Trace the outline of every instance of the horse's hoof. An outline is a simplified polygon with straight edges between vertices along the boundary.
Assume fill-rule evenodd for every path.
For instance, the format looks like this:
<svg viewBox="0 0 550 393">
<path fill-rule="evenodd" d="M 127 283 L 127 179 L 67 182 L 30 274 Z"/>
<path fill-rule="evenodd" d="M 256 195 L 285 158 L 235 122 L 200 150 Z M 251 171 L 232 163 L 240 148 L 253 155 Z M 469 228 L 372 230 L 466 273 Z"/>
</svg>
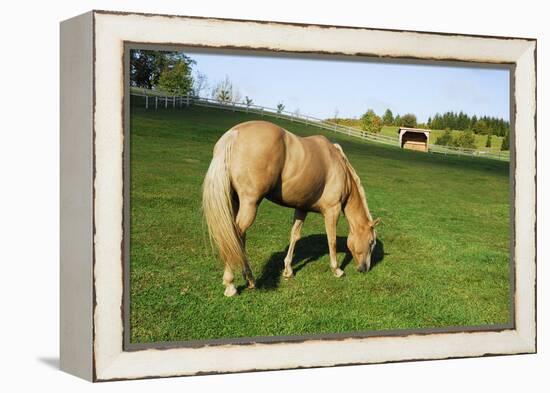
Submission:
<svg viewBox="0 0 550 393">
<path fill-rule="evenodd" d="M 247 288 L 250 289 L 254 289 L 256 288 L 255 283 L 256 282 L 250 281 L 249 281 L 247 285 Z"/>
<path fill-rule="evenodd" d="M 333 271 L 333 272 L 335 276 L 335 277 L 339 278 L 343 276 L 344 276 L 344 271 L 339 268 L 338 268 Z"/>
<path fill-rule="evenodd" d="M 291 269 L 287 270 L 285 269 L 283 273 L 283 277 L 288 278 L 292 278 L 294 275 L 293 271 Z"/>
<path fill-rule="evenodd" d="M 231 297 L 236 295 L 237 294 L 237 290 L 235 286 L 233 285 L 228 285 L 225 290 L 224 293 L 225 296 L 227 297 Z"/>
</svg>

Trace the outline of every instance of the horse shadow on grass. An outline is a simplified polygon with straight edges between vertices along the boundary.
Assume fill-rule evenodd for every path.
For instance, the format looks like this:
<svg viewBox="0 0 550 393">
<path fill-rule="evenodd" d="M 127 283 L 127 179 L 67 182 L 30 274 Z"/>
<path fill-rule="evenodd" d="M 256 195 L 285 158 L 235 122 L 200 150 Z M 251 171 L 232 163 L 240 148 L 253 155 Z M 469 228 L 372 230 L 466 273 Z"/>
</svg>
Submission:
<svg viewBox="0 0 550 393">
<path fill-rule="evenodd" d="M 326 235 L 322 234 L 315 234 L 302 238 L 296 243 L 292 266 L 295 275 L 298 275 L 303 268 L 310 263 L 318 261 L 322 257 L 329 254 L 329 252 Z M 288 250 L 288 245 L 285 251 L 273 253 L 263 267 L 261 272 L 256 281 L 256 288 L 265 290 L 276 289 L 279 285 L 284 267 L 284 259 Z M 353 258 L 347 247 L 346 241 L 347 237 L 337 236 L 337 253 L 345 252 L 345 257 L 340 263 L 341 270 L 345 270 Z M 371 270 L 384 258 L 384 243 L 378 238 L 371 259 Z"/>
</svg>

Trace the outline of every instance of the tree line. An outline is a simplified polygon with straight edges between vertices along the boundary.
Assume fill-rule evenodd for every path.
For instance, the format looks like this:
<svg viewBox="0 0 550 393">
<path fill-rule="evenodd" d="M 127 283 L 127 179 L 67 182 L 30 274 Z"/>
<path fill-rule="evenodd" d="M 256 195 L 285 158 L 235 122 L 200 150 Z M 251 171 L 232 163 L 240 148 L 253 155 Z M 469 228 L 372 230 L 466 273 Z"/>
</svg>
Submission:
<svg viewBox="0 0 550 393">
<path fill-rule="evenodd" d="M 373 109 L 368 109 L 359 119 L 339 118 L 338 115 L 338 110 L 335 111 L 335 117 L 326 120 L 340 124 L 355 127 L 359 126 L 363 130 L 368 132 L 377 133 L 381 131 L 383 126 L 395 126 L 428 128 L 425 124 L 418 123 L 416 115 L 409 113 L 403 115 L 399 115 L 394 116 L 391 110 L 388 108 L 382 116 L 378 116 Z"/>
<path fill-rule="evenodd" d="M 243 97 L 239 89 L 227 75 L 221 80 L 213 84 L 209 83 L 207 76 L 193 69 L 196 62 L 182 52 L 168 52 L 148 50 L 132 50 L 130 54 L 130 84 L 134 87 L 156 90 L 169 95 L 183 95 L 190 94 L 196 97 L 208 96 L 222 103 L 237 102 L 242 103 L 249 107 L 253 106 L 253 100 L 248 96 Z M 277 113 L 282 113 L 285 109 L 284 102 L 278 102 L 276 109 Z M 293 113 L 300 114 L 298 107 Z"/>
<path fill-rule="evenodd" d="M 470 130 L 476 134 L 489 135 L 504 136 L 508 133 L 509 127 L 509 122 L 502 119 L 502 118 L 483 116 L 478 118 L 476 115 L 470 116 L 461 111 L 457 113 L 451 111 L 442 114 L 436 113 L 433 117 L 428 119 L 427 126 L 433 129 L 445 129 L 465 131 Z"/>
<path fill-rule="evenodd" d="M 328 120 L 336 123 L 354 127 L 358 126 L 363 130 L 367 132 L 377 133 L 381 132 L 383 126 L 392 126 L 418 128 L 440 130 L 445 130 L 444 134 L 437 138 L 435 144 L 450 146 L 468 148 L 476 148 L 476 142 L 475 134 L 483 135 L 487 136 L 485 147 L 492 147 L 492 135 L 504 137 L 500 146 L 501 150 L 509 150 L 509 122 L 499 118 L 486 116 L 478 117 L 475 115 L 471 116 L 461 111 L 457 113 L 450 111 L 443 114 L 436 113 L 433 117 L 429 117 L 426 123 L 419 123 L 415 114 L 409 113 L 402 115 L 396 114 L 395 116 L 390 109 L 386 109 L 382 116 L 377 115 L 374 110 L 369 109 L 358 119 L 342 119 L 337 116 L 337 109 L 334 117 Z M 457 135 L 453 135 L 452 130 L 462 131 Z"/>
<path fill-rule="evenodd" d="M 131 86 L 149 89 L 158 89 L 171 94 L 186 94 L 194 88 L 193 84 L 192 67 L 196 63 L 182 52 L 167 52 L 148 50 L 132 50 L 130 53 L 130 82 Z"/>
<path fill-rule="evenodd" d="M 248 95 L 243 98 L 239 90 L 227 76 L 223 79 L 211 85 L 206 75 L 194 69 L 196 62 L 181 51 L 169 52 L 139 49 L 130 51 L 130 85 L 136 87 L 157 90 L 169 95 L 182 95 L 203 96 L 208 95 L 221 102 L 242 102 L 248 106 L 254 103 Z"/>
<path fill-rule="evenodd" d="M 249 107 L 253 104 L 253 100 L 247 96 L 243 98 L 239 90 L 227 76 L 222 80 L 210 85 L 207 77 L 194 69 L 195 61 L 180 51 L 167 52 L 163 51 L 143 50 L 139 49 L 130 51 L 130 85 L 136 87 L 158 90 L 171 95 L 184 95 L 189 94 L 196 96 L 210 95 L 213 99 L 223 102 L 242 102 Z M 374 110 L 369 109 L 358 119 L 340 119 L 337 109 L 334 118 L 327 120 L 346 125 L 355 127 L 359 126 L 365 132 L 380 133 L 383 126 L 395 126 L 444 130 L 446 132 L 436 140 L 436 144 L 469 148 L 475 148 L 475 138 L 474 134 L 487 135 L 485 147 L 492 147 L 492 135 L 504 137 L 502 142 L 501 150 L 509 150 L 509 122 L 500 118 L 484 116 L 478 118 L 476 115 L 470 116 L 462 111 L 458 112 L 449 111 L 442 114 L 437 113 L 425 123 L 419 123 L 415 114 L 411 113 L 394 115 L 390 109 L 386 109 L 382 116 L 377 115 Z M 286 108 L 281 101 L 277 106 L 277 112 L 280 113 Z M 451 130 L 463 131 L 458 135 L 453 137 Z"/>
<path fill-rule="evenodd" d="M 452 111 L 441 114 L 437 113 L 433 118 L 429 118 L 427 124 L 430 129 L 441 129 L 446 130 L 444 134 L 437 138 L 436 144 L 441 145 L 470 148 L 476 148 L 475 139 L 474 134 L 482 135 L 486 135 L 485 147 L 489 148 L 492 147 L 492 136 L 499 136 L 503 137 L 500 148 L 501 150 L 505 151 L 509 150 L 509 130 L 510 126 L 509 122 L 501 118 L 484 116 L 478 118 L 476 115 L 470 116 L 461 111 L 457 113 Z M 450 130 L 454 130 L 463 131 L 457 136 L 453 136 Z"/>
</svg>

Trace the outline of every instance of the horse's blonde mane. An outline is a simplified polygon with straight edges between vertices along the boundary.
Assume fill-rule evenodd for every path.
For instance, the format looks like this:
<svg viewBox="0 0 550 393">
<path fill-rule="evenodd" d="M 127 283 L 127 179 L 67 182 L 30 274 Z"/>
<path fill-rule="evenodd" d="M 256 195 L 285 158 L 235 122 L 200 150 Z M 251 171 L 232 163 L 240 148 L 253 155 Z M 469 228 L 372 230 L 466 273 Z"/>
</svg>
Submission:
<svg viewBox="0 0 550 393">
<path fill-rule="evenodd" d="M 361 181 L 355 170 L 352 166 L 340 145 L 336 143 L 334 145 L 339 152 L 348 171 L 356 186 L 364 208 L 367 215 L 369 221 L 372 221 L 372 217 L 369 210 L 364 190 L 361 184 Z"/>
</svg>

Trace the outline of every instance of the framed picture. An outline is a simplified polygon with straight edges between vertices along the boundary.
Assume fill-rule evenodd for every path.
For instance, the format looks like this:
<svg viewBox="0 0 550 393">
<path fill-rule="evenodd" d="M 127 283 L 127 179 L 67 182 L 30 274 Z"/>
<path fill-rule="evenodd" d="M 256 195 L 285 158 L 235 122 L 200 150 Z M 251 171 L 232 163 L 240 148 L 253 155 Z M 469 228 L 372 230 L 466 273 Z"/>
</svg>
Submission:
<svg viewBox="0 0 550 393">
<path fill-rule="evenodd" d="M 61 23 L 61 369 L 86 379 L 98 381 L 528 353 L 536 352 L 536 40 L 530 39 L 161 15 L 93 11 Z"/>
</svg>

